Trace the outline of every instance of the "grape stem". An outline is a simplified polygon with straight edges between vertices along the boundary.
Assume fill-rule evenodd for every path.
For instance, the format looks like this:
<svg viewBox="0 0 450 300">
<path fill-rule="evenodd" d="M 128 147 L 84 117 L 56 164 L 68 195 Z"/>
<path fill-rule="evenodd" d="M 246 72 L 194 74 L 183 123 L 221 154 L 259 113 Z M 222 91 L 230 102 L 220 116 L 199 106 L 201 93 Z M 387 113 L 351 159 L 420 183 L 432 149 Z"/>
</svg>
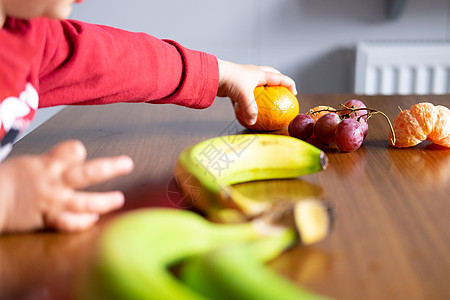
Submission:
<svg viewBox="0 0 450 300">
<path fill-rule="evenodd" d="M 323 109 L 315 111 L 310 110 L 307 114 L 312 115 L 322 112 L 326 111 L 327 112 L 332 112 L 336 113 L 341 112 L 346 112 L 350 110 L 351 111 L 339 117 L 344 118 L 348 118 L 352 112 L 360 111 L 363 110 L 368 111 L 368 113 L 364 115 L 359 116 L 358 120 L 363 116 L 367 116 L 367 120 L 368 120 L 375 114 L 381 114 L 387 121 L 391 131 L 392 135 L 391 143 L 394 145 L 396 141 L 396 138 L 394 130 L 391 122 L 388 116 L 383 112 L 377 109 L 364 107 L 365 108 L 348 107 L 342 104 L 340 105 L 344 108 L 342 109 Z"/>
</svg>

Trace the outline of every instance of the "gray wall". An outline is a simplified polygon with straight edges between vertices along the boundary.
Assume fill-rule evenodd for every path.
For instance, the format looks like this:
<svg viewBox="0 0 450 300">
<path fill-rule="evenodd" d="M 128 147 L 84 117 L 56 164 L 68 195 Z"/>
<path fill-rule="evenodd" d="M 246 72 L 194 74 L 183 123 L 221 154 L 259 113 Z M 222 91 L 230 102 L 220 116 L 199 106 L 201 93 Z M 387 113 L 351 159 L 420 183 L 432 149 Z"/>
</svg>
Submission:
<svg viewBox="0 0 450 300">
<path fill-rule="evenodd" d="M 385 11 L 386 0 L 229 0 L 225 1 L 203 0 L 166 0 L 162 1 L 150 0 L 88 0 L 80 5 L 75 5 L 72 18 L 94 23 L 109 25 L 133 31 L 143 31 L 160 38 L 171 38 L 188 47 L 214 54 L 220 58 L 241 63 L 271 65 L 294 78 L 297 82 L 300 93 L 322 93 L 351 92 L 353 88 L 353 73 L 354 47 L 359 40 L 403 40 L 450 39 L 450 0 L 407 0 L 402 13 L 397 19 L 388 20 Z"/>
</svg>

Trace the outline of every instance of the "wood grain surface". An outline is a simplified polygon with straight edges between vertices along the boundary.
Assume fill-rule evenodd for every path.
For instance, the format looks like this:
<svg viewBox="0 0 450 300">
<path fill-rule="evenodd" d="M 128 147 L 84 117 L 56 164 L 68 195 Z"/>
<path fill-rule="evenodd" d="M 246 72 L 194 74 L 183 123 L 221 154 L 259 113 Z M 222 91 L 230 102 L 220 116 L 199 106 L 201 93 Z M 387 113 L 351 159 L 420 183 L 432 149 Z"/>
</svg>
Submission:
<svg viewBox="0 0 450 300">
<path fill-rule="evenodd" d="M 324 295 L 338 299 L 450 299 L 450 150 L 425 142 L 413 148 L 397 149 L 389 146 L 387 137 L 389 130 L 388 124 L 382 116 L 376 114 L 369 122 L 369 134 L 362 147 L 352 153 L 342 153 L 334 147 L 323 148 L 331 161 L 327 170 L 297 179 L 240 184 L 238 188 L 251 196 L 262 199 L 278 197 L 319 197 L 331 203 L 335 210 L 336 220 L 333 230 L 327 239 L 307 247 L 295 247 L 270 263 L 270 267 L 299 284 Z M 110 220 L 129 210 L 141 207 L 178 207 L 177 197 L 180 192 L 173 179 L 173 169 L 178 155 L 185 147 L 211 137 L 247 132 L 236 122 L 229 100 L 218 98 L 213 106 L 205 110 L 195 110 L 169 105 L 126 104 L 68 107 L 16 144 L 11 156 L 42 153 L 57 143 L 67 139 L 79 139 L 85 143 L 89 158 L 126 154 L 134 159 L 136 167 L 134 173 L 88 188 L 97 191 L 120 189 L 126 194 L 126 204 L 123 209 L 104 217 L 96 227 L 86 232 L 75 234 L 60 234 L 52 232 L 43 232 L 0 237 L 0 299 L 73 299 L 85 269 L 92 261 L 99 235 Z M 424 101 L 450 106 L 450 95 L 442 96 L 360 96 L 367 106 L 381 110 L 393 120 L 401 108 L 406 110 L 413 104 Z M 337 106 L 355 95 L 300 95 L 301 113 L 317 105 Z M 288 134 L 285 129 L 276 134 Z"/>
</svg>

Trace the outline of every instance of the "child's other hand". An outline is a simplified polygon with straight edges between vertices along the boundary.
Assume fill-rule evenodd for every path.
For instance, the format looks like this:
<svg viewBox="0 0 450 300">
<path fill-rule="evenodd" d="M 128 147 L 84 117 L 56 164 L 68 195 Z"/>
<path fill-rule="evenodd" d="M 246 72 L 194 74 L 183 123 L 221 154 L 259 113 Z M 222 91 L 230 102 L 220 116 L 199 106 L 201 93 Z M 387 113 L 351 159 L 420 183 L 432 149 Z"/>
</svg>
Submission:
<svg viewBox="0 0 450 300">
<path fill-rule="evenodd" d="M 245 108 L 244 112 L 247 117 L 246 121 L 249 125 L 253 125 L 256 121 L 258 111 L 253 92 L 256 87 L 261 85 L 280 86 L 286 86 L 295 96 L 297 93 L 295 83 L 290 77 L 282 74 L 277 70 L 273 68 L 264 66 L 242 65 L 236 64 L 218 59 L 219 67 L 219 86 L 217 95 L 220 97 L 230 97 L 234 105 L 239 105 Z"/>
<path fill-rule="evenodd" d="M 100 192 L 90 192 L 77 190 L 118 176 L 130 173 L 133 168 L 133 161 L 126 156 L 93 159 L 86 162 L 86 150 L 83 144 L 78 141 L 72 140 L 61 143 L 43 155 L 37 156 L 22 156 L 8 160 L 0 164 L 0 232 L 12 232 L 29 231 L 48 227 L 67 232 L 84 230 L 94 225 L 101 214 L 120 208 L 124 202 L 124 196 L 120 191 Z"/>
</svg>

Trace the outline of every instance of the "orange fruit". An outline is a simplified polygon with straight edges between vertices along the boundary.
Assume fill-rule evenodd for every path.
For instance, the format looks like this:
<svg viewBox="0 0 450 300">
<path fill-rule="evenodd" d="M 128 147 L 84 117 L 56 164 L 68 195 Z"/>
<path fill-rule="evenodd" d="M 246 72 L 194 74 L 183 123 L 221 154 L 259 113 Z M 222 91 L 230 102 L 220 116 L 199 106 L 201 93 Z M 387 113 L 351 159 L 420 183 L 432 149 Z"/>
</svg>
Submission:
<svg viewBox="0 0 450 300">
<path fill-rule="evenodd" d="M 450 109 L 439 104 L 436 108 L 438 112 L 436 122 L 433 130 L 427 138 L 436 144 L 450 148 Z"/>
<path fill-rule="evenodd" d="M 413 116 L 409 110 L 402 110 L 397 116 L 394 121 L 393 128 L 395 135 L 395 144 L 392 143 L 393 139 L 392 131 L 389 134 L 389 142 L 394 146 L 399 148 L 410 147 L 414 146 L 422 142 L 426 137 L 422 130 L 420 125 L 416 118 Z"/>
<path fill-rule="evenodd" d="M 273 131 L 282 129 L 288 126 L 291 121 L 299 114 L 299 104 L 297 98 L 286 87 L 280 86 L 259 86 L 254 89 L 254 96 L 258 109 L 257 122 L 253 125 L 249 125 L 245 123 L 243 109 L 238 105 L 235 112 L 236 113 L 236 117 L 240 124 L 249 129 L 261 131 Z"/>
<path fill-rule="evenodd" d="M 409 109 L 413 117 L 417 120 L 420 125 L 422 133 L 427 137 L 430 135 L 434 128 L 435 124 L 437 120 L 438 111 L 435 106 L 431 103 L 424 102 L 420 103 L 414 105 Z"/>
<path fill-rule="evenodd" d="M 392 144 L 392 133 L 389 134 L 389 141 L 391 145 L 399 148 L 415 146 L 425 140 L 429 140 L 435 143 L 446 147 L 450 147 L 450 110 L 444 106 L 435 106 L 430 103 L 424 102 L 413 105 L 409 110 L 402 110 L 394 120 L 393 129 L 394 130 L 396 139 L 395 144 Z"/>
<path fill-rule="evenodd" d="M 319 105 L 309 110 L 308 114 L 313 118 L 315 122 L 322 116 L 328 113 L 333 112 L 331 111 L 326 111 L 327 110 L 335 110 L 334 108 L 329 106 Z M 320 111 L 323 110 L 325 110 L 324 111 Z M 321 112 L 316 112 L 319 111 Z"/>
</svg>

